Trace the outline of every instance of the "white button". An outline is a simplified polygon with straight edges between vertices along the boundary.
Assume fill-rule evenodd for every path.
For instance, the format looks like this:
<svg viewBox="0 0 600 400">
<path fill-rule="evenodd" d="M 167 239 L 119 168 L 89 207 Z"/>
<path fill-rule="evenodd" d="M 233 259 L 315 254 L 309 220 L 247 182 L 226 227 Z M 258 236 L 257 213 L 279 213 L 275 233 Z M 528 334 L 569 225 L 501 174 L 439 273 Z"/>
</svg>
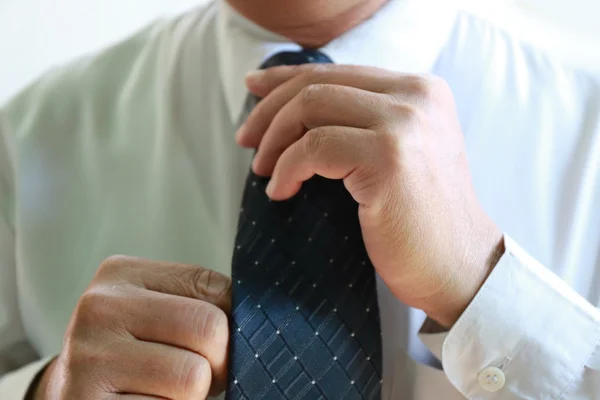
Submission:
<svg viewBox="0 0 600 400">
<path fill-rule="evenodd" d="M 478 377 L 478 381 L 482 389 L 488 392 L 495 392 L 499 390 L 504 386 L 506 379 L 504 372 L 498 368 L 494 367 L 487 367 L 479 373 Z"/>
</svg>

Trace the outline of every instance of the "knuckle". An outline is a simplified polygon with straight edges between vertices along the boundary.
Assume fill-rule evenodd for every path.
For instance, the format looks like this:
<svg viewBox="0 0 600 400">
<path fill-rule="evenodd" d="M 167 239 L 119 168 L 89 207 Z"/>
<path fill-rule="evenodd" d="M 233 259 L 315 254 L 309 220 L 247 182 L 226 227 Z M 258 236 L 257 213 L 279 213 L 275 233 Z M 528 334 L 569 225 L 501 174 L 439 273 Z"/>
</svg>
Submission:
<svg viewBox="0 0 600 400">
<path fill-rule="evenodd" d="M 180 378 L 181 386 L 186 396 L 185 398 L 199 398 L 210 390 L 211 374 L 211 368 L 209 362 L 204 357 L 190 352 L 186 357 L 184 364 L 185 366 L 182 370 L 182 375 Z"/>
<path fill-rule="evenodd" d="M 129 262 L 130 258 L 126 256 L 122 255 L 112 255 L 104 260 L 99 266 L 98 275 L 109 275 L 121 269 Z"/>
<path fill-rule="evenodd" d="M 327 85 L 321 84 L 309 84 L 303 89 L 301 93 L 301 97 L 302 103 L 304 107 L 310 107 L 314 105 L 319 99 L 323 94 L 324 91 L 327 90 Z"/>
<path fill-rule="evenodd" d="M 305 64 L 297 66 L 299 72 L 301 72 L 300 76 L 303 83 L 307 85 L 314 83 L 323 81 L 326 79 L 326 75 L 329 73 L 331 66 L 327 64 L 321 64 L 318 63 L 314 64 Z"/>
<path fill-rule="evenodd" d="M 202 322 L 199 325 L 200 335 L 211 342 L 215 342 L 228 337 L 229 332 L 227 315 L 220 309 L 208 303 L 207 302 L 204 311 L 205 315 Z"/>
<path fill-rule="evenodd" d="M 451 99 L 453 98 L 453 95 L 451 87 L 445 79 L 439 76 L 435 75 L 430 75 L 429 77 L 430 81 L 430 85 L 432 90 L 431 96 L 442 100 Z"/>
<path fill-rule="evenodd" d="M 409 91 L 412 94 L 421 98 L 430 99 L 433 97 L 449 90 L 449 87 L 446 81 L 441 77 L 431 74 L 422 74 L 420 75 L 413 75 L 407 78 Z"/>
<path fill-rule="evenodd" d="M 421 98 L 428 98 L 432 94 L 433 88 L 433 81 L 429 75 L 411 75 L 407 77 L 405 82 L 408 93 L 414 96 Z"/>
<path fill-rule="evenodd" d="M 190 329 L 194 334 L 195 338 L 202 343 L 209 343 L 214 344 L 222 338 L 228 336 L 228 324 L 227 315 L 218 307 L 210 303 L 202 301 L 197 303 L 193 308 L 189 309 L 189 313 L 186 319 L 191 324 Z"/>
<path fill-rule="evenodd" d="M 78 303 L 74 314 L 75 320 L 87 319 L 91 316 L 96 315 L 103 307 L 106 302 L 104 294 L 99 291 L 95 290 L 88 290 L 81 296 Z"/>
<path fill-rule="evenodd" d="M 120 308 L 116 299 L 109 291 L 102 288 L 91 288 L 84 293 L 80 298 L 73 314 L 69 328 L 69 333 L 75 337 L 86 338 L 93 335 L 101 330 L 106 330 L 117 331 L 120 324 L 118 316 L 118 311 Z"/>
<path fill-rule="evenodd" d="M 393 125 L 389 127 L 391 131 L 396 131 L 398 123 L 402 126 L 405 126 L 419 119 L 421 115 L 421 112 L 419 108 L 413 105 L 406 102 L 401 102 L 393 104 L 393 112 L 396 117 Z"/>
<path fill-rule="evenodd" d="M 310 156 L 316 154 L 320 152 L 324 145 L 326 140 L 326 136 L 325 132 L 323 128 L 319 127 L 311 130 L 305 134 L 305 141 L 304 139 L 305 147 L 305 153 Z"/>
</svg>

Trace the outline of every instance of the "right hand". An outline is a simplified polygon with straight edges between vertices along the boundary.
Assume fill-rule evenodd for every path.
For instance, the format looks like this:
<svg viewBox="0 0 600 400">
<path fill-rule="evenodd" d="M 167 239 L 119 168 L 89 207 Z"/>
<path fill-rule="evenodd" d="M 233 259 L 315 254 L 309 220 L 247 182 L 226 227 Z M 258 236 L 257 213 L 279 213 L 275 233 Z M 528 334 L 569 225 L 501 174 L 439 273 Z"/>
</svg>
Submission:
<svg viewBox="0 0 600 400">
<path fill-rule="evenodd" d="M 222 392 L 226 386 L 229 331 L 227 314 L 231 306 L 231 280 L 224 275 L 196 266 L 153 261 L 116 255 L 102 263 L 94 279 L 78 303 L 67 330 L 62 352 L 46 371 L 36 394 L 36 399 L 47 400 L 69 399 L 138 400 L 147 399 L 198 400 Z"/>
</svg>

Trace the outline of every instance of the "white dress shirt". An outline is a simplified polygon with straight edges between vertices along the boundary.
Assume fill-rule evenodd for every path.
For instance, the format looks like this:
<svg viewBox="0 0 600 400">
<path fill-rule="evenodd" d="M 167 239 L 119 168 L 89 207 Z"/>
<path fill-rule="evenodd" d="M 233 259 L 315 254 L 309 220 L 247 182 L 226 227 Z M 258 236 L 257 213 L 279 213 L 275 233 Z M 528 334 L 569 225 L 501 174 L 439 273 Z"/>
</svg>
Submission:
<svg viewBox="0 0 600 400">
<path fill-rule="evenodd" d="M 172 19 L 159 20 L 121 43 L 46 74 L 0 109 L 0 376 L 0 399 L 21 399 L 35 373 L 61 349 L 63 335 L 73 309 L 103 259 L 115 253 L 190 263 L 229 273 L 241 196 L 252 153 L 235 145 L 234 134 L 246 98 L 243 76 L 275 52 L 298 47 L 248 22 L 219 1 Z M 446 0 L 391 0 L 381 11 L 322 50 L 338 63 L 371 65 L 403 72 L 432 72 L 446 79 L 454 92 L 478 197 L 487 211 L 505 233 L 506 252 L 471 305 L 448 333 L 434 333 L 422 312 L 403 306 L 379 281 L 379 298 L 384 336 L 384 399 L 420 400 L 505 399 L 600 399 L 600 311 L 600 169 L 600 85 L 592 78 L 519 41 L 490 24 L 451 6 Z M 26 349 L 32 347 L 42 360 L 26 365 L 32 356 Z"/>
</svg>

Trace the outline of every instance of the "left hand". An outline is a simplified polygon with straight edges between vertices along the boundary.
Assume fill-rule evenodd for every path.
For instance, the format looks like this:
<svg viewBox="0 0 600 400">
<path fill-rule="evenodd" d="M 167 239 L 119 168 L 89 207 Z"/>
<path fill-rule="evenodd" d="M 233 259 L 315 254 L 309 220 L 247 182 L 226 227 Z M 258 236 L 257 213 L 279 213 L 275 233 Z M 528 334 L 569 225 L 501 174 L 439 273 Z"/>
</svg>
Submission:
<svg viewBox="0 0 600 400">
<path fill-rule="evenodd" d="M 502 233 L 485 212 L 476 198 L 469 170 L 463 137 L 450 88 L 442 79 L 434 76 L 402 74 L 369 67 L 334 65 L 303 65 L 278 67 L 248 75 L 247 85 L 251 92 L 263 98 L 237 133 L 239 145 L 259 149 L 253 161 L 253 172 L 263 176 L 273 175 L 266 192 L 273 200 L 285 200 L 296 194 L 302 183 L 316 174 L 332 179 L 343 179 L 347 189 L 359 205 L 359 216 L 366 248 L 378 273 L 397 298 L 410 306 L 421 309 L 444 327 L 451 327 L 473 299 L 504 251 Z"/>
</svg>

